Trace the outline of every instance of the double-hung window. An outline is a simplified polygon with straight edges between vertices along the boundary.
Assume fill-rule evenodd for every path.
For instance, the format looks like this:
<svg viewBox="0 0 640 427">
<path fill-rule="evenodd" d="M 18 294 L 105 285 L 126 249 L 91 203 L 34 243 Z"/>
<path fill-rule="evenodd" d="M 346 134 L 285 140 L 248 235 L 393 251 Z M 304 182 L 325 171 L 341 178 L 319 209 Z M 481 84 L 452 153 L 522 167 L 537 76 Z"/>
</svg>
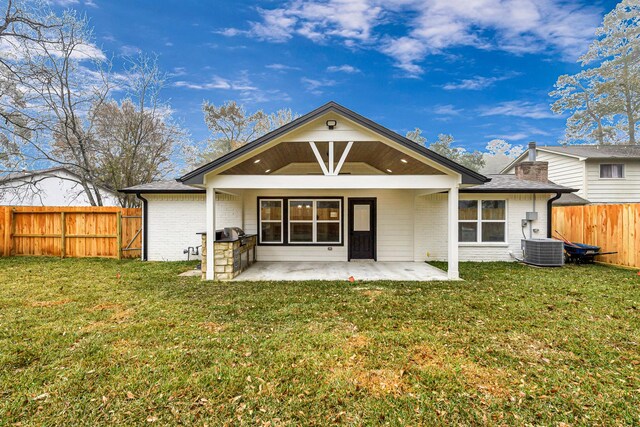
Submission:
<svg viewBox="0 0 640 427">
<path fill-rule="evenodd" d="M 459 200 L 459 242 L 474 243 L 493 243 L 506 242 L 506 200 Z"/>
<path fill-rule="evenodd" d="M 267 245 L 341 245 L 343 241 L 343 227 L 342 198 L 291 198 L 284 197 L 280 198 L 258 198 L 259 216 L 259 243 Z"/>
<path fill-rule="evenodd" d="M 319 244 L 337 244 L 341 243 L 341 200 L 337 199 L 289 199 L 288 204 L 288 225 L 289 229 L 288 240 L 290 244 L 302 244 L 306 243 Z"/>
<path fill-rule="evenodd" d="M 600 178 L 624 178 L 624 164 L 600 164 Z"/>
<path fill-rule="evenodd" d="M 283 243 L 283 199 L 261 199 L 259 212 L 260 220 L 260 243 Z"/>
</svg>

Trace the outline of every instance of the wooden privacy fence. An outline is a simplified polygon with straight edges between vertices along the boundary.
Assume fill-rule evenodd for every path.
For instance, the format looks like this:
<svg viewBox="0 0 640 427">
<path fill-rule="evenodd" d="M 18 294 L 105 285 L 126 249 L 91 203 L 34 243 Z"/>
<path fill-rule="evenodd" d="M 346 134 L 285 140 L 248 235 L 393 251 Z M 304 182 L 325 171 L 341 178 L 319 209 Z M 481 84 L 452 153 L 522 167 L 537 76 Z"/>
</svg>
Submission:
<svg viewBox="0 0 640 427">
<path fill-rule="evenodd" d="M 141 253 L 142 231 L 142 217 L 140 208 L 99 207 L 22 207 L 0 206 L 0 256 L 25 256 L 93 257 L 130 258 L 139 257 Z"/>
<path fill-rule="evenodd" d="M 603 252 L 616 251 L 618 254 L 597 257 L 596 261 L 623 266 L 634 267 L 640 267 L 640 203 L 632 204 L 616 204 L 598 205 L 554 207 L 552 217 L 554 233 L 555 229 L 570 241 L 600 246 Z"/>
</svg>

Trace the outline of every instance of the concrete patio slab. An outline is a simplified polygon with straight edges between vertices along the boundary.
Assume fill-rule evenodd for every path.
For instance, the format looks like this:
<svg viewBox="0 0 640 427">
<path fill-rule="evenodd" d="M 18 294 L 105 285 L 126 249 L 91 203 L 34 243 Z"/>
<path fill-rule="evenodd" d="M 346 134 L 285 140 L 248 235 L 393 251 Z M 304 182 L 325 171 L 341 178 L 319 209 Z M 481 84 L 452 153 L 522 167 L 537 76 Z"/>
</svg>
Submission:
<svg viewBox="0 0 640 427">
<path fill-rule="evenodd" d="M 370 281 L 376 280 L 385 281 L 438 281 L 447 280 L 447 273 L 424 262 L 283 262 L 261 262 L 256 263 L 233 280 L 238 281 L 301 281 L 310 280 L 347 281 L 351 276 L 357 281 L 365 280 Z"/>
</svg>

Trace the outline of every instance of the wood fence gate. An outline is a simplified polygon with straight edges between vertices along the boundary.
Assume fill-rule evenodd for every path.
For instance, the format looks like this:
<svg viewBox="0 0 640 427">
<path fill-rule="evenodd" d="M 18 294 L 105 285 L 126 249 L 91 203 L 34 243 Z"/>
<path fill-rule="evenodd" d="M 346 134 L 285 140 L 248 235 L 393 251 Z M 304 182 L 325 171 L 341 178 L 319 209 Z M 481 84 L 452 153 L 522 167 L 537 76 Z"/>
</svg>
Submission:
<svg viewBox="0 0 640 427">
<path fill-rule="evenodd" d="M 142 241 L 142 217 L 141 208 L 98 207 L 23 207 L 0 206 L 0 256 L 41 256 L 84 257 L 134 258 L 140 256 Z"/>
</svg>

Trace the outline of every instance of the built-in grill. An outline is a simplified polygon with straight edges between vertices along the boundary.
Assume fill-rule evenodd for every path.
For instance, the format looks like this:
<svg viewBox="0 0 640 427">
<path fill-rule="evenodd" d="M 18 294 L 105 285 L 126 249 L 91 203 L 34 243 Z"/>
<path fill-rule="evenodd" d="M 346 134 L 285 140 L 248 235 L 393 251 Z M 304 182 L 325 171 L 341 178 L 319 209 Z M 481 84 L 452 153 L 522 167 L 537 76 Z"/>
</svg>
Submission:
<svg viewBox="0 0 640 427">
<path fill-rule="evenodd" d="M 225 227 L 224 229 L 216 231 L 216 241 L 225 242 L 229 242 L 240 241 L 242 246 L 246 245 L 248 240 L 248 236 L 241 228 L 237 227 Z"/>
</svg>

